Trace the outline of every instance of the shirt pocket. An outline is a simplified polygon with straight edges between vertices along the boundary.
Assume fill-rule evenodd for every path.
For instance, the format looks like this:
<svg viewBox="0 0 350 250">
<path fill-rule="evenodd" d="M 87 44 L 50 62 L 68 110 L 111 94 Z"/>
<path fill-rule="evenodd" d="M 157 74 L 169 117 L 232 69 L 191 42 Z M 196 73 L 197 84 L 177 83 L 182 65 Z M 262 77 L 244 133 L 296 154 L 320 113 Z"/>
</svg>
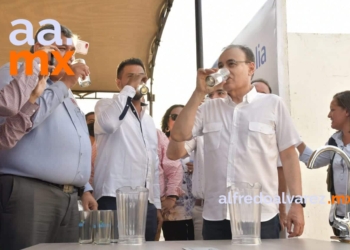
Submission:
<svg viewBox="0 0 350 250">
<path fill-rule="evenodd" d="M 221 122 L 215 122 L 213 123 L 208 123 L 204 125 L 203 129 L 204 147 L 204 151 L 207 152 L 218 149 L 220 145 L 221 135 L 221 133 L 223 125 Z"/>
<path fill-rule="evenodd" d="M 249 122 L 248 143 L 248 147 L 251 149 L 260 150 L 258 151 L 264 152 L 263 151 L 272 149 L 274 141 L 276 141 L 275 131 L 274 126 L 265 123 L 259 122 Z"/>
</svg>

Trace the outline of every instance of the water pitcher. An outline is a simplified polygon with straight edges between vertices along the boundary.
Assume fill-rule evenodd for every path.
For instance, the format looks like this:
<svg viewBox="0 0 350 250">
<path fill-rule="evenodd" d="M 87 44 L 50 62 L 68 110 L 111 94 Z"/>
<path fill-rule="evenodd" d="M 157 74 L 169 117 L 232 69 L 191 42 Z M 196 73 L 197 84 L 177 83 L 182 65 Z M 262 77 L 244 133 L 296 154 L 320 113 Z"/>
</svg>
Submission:
<svg viewBox="0 0 350 250">
<path fill-rule="evenodd" d="M 228 189 L 228 206 L 230 217 L 231 228 L 232 234 L 232 243 L 235 244 L 252 245 L 256 245 L 261 244 L 260 229 L 261 231 L 261 206 L 260 195 L 262 188 L 260 183 L 256 183 L 252 184 L 245 182 L 233 182 L 231 186 Z"/>
<path fill-rule="evenodd" d="M 145 243 L 145 236 L 146 220 L 148 201 L 149 190 L 144 187 L 139 186 L 135 188 L 129 187 L 123 187 L 117 190 L 116 193 L 117 216 L 118 218 L 119 244 L 139 245 Z"/>
</svg>

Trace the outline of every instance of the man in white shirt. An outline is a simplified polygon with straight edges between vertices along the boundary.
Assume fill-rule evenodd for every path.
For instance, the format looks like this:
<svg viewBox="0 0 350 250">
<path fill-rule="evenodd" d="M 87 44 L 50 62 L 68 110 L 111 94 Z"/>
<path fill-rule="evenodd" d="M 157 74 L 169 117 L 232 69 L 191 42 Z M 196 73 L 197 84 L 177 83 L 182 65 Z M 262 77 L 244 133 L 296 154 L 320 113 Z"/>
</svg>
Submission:
<svg viewBox="0 0 350 250">
<path fill-rule="evenodd" d="M 97 154 L 95 162 L 95 167 L 94 184 L 95 190 L 94 194 L 99 206 L 99 210 L 116 210 L 116 190 L 125 186 L 140 186 L 148 188 L 149 192 L 149 200 L 147 216 L 145 241 L 154 241 L 157 229 L 157 217 L 160 224 L 161 222 L 161 212 L 159 180 L 157 146 L 157 134 L 155 125 L 153 119 L 145 112 L 145 108 L 141 103 L 142 96 L 137 89 L 139 85 L 147 80 L 143 63 L 138 59 L 132 58 L 122 62 L 117 69 L 117 77 L 116 81 L 117 85 L 121 91 L 118 95 L 114 95 L 112 99 L 103 99 L 97 102 L 95 109 L 95 117 L 96 117 L 94 129 L 97 146 Z"/>
<path fill-rule="evenodd" d="M 204 141 L 205 191 L 203 215 L 203 236 L 204 240 L 225 239 L 231 239 L 231 229 L 228 213 L 227 204 L 220 204 L 219 199 L 223 196 L 227 197 L 227 188 L 235 181 L 254 183 L 259 182 L 262 186 L 262 195 L 273 198 L 278 197 L 278 181 L 276 164 L 279 156 L 282 162 L 288 187 L 292 196 L 302 196 L 300 167 L 295 145 L 299 143 L 300 138 L 282 101 L 278 96 L 261 94 L 251 85 L 251 78 L 255 70 L 255 58 L 253 53 L 249 48 L 239 45 L 229 45 L 220 56 L 218 66 L 227 68 L 230 72 L 229 79 L 211 89 L 207 86 L 205 80 L 208 75 L 218 71 L 216 69 L 198 70 L 197 81 L 197 86 L 190 99 L 178 117 L 171 135 L 172 139 L 178 142 L 187 141 L 194 137 L 203 135 Z M 261 239 L 279 238 L 279 232 L 278 203 L 261 203 L 262 208 L 261 217 Z M 287 229 L 290 237 L 300 236 L 303 232 L 304 226 L 303 204 L 294 200 L 289 211 L 286 223 Z M 205 94 L 221 87 L 228 92 L 227 98 L 210 100 L 200 106 Z"/>
</svg>

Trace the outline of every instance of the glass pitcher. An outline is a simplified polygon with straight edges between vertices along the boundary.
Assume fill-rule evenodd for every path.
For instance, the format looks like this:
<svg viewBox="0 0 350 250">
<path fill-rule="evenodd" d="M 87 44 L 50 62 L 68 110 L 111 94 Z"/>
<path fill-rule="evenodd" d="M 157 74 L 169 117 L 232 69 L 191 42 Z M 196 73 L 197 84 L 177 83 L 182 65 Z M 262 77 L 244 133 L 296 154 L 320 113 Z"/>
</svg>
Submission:
<svg viewBox="0 0 350 250">
<path fill-rule="evenodd" d="M 123 244 L 138 245 L 143 244 L 145 241 L 146 217 L 147 213 L 148 201 L 149 190 L 147 188 L 139 186 L 135 188 L 130 187 L 126 186 L 128 187 L 123 187 L 117 190 L 116 194 L 117 216 L 118 218 L 119 244 Z"/>
<path fill-rule="evenodd" d="M 262 188 L 261 183 L 256 183 L 252 184 L 245 182 L 233 182 L 231 186 L 228 189 L 228 207 L 230 216 L 230 220 L 232 236 L 232 244 L 257 245 L 261 244 L 261 232 L 260 234 L 261 226 L 261 206 L 260 195 Z"/>
</svg>

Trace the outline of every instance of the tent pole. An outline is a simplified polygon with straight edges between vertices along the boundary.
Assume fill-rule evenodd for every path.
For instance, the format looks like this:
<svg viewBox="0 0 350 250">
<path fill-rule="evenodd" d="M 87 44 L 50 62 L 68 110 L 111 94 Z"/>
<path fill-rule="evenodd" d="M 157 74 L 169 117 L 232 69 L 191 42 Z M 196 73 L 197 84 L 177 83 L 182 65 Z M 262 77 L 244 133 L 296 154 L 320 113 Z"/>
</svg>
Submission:
<svg viewBox="0 0 350 250">
<path fill-rule="evenodd" d="M 195 8 L 196 28 L 196 45 L 197 65 L 197 69 L 202 68 L 203 68 L 203 44 L 202 25 L 202 5 L 201 0 L 195 0 Z"/>
</svg>

